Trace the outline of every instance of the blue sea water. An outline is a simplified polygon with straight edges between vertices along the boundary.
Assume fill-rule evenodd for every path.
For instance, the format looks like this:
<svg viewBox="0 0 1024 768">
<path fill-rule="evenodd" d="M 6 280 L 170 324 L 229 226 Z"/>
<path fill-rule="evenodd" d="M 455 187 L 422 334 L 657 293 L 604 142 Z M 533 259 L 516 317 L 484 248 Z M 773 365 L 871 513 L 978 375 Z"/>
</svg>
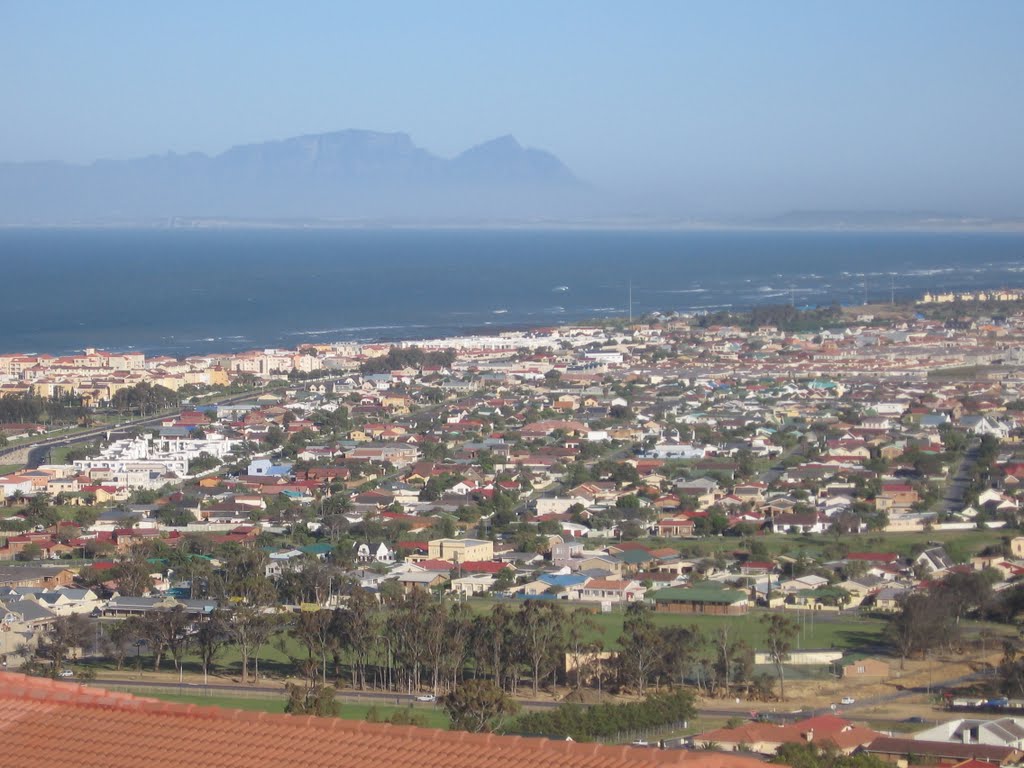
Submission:
<svg viewBox="0 0 1024 768">
<path fill-rule="evenodd" d="M 627 313 L 631 283 L 634 316 L 651 311 L 697 311 L 794 302 L 798 306 L 871 301 L 919 297 L 926 290 L 1024 287 L 1024 235 L 1003 233 L 909 233 L 744 231 L 354 230 L 337 229 L 203 230 L 169 229 L 111 230 L 0 230 L 0 351 L 64 353 L 90 346 L 173 355 L 230 351 L 332 340 L 394 340 L 552 324 Z"/>
</svg>

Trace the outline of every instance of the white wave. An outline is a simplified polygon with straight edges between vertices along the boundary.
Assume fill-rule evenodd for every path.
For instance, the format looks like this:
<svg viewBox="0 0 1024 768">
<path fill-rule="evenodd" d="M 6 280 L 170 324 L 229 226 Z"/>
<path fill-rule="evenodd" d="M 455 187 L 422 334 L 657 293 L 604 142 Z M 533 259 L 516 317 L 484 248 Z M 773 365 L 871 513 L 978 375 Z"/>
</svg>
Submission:
<svg viewBox="0 0 1024 768">
<path fill-rule="evenodd" d="M 411 324 L 407 325 L 384 325 L 362 326 L 354 326 L 320 330 L 298 331 L 289 332 L 287 335 L 294 336 L 320 336 L 325 335 L 369 331 L 411 329 L 420 329 L 430 327 L 422 324 Z"/>
<path fill-rule="evenodd" d="M 903 273 L 888 273 L 891 275 L 901 275 L 912 277 L 926 277 L 957 272 L 975 271 L 955 268 L 951 268 L 942 268 L 920 269 L 911 270 Z"/>
</svg>

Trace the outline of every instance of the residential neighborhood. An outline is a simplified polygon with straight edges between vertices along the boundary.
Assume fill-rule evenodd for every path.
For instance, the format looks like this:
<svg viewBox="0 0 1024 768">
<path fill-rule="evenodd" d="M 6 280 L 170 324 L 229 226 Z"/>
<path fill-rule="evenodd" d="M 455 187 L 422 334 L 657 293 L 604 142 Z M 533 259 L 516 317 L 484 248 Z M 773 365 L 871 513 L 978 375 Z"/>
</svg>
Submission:
<svg viewBox="0 0 1024 768">
<path fill-rule="evenodd" d="M 302 680 L 306 691 L 377 691 L 443 699 L 478 677 L 525 706 L 588 690 L 623 703 L 680 685 L 704 712 L 744 710 L 748 719 L 658 740 L 692 750 L 717 749 L 773 757 L 787 744 L 813 744 L 898 762 L 910 752 L 939 765 L 1018 760 L 1020 741 L 987 741 L 964 733 L 1016 732 L 1018 725 L 938 726 L 909 737 L 905 728 L 868 727 L 864 700 L 883 708 L 912 688 L 930 724 L 965 697 L 1013 722 L 1012 701 L 1023 699 L 1016 627 L 1024 601 L 1022 337 L 1024 314 L 976 317 L 952 325 L 916 312 L 890 320 L 851 312 L 806 331 L 698 316 L 657 316 L 638 323 L 563 327 L 394 344 L 333 344 L 181 360 L 87 350 L 77 357 L 0 355 L 0 428 L 8 452 L 29 451 L 30 460 L 4 468 L 0 595 L 6 669 L 114 680 L 129 670 L 157 677 L 172 666 L 181 680 L 221 678 L 233 685 Z M 764 720 L 800 706 L 808 716 Z"/>
</svg>

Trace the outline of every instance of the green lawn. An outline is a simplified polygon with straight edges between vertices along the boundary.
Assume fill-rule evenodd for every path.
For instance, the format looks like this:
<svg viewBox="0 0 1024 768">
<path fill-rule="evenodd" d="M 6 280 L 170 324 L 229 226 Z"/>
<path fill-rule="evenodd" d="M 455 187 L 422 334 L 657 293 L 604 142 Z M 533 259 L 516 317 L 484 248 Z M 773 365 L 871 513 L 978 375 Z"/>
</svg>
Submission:
<svg viewBox="0 0 1024 768">
<path fill-rule="evenodd" d="M 269 698 L 237 697 L 221 695 L 179 695 L 157 691 L 145 693 L 146 696 L 170 702 L 274 713 L 283 713 L 286 701 L 284 696 Z M 370 710 L 374 710 L 379 721 L 384 721 L 400 710 L 407 711 L 411 709 L 414 715 L 423 718 L 426 726 L 447 729 L 450 724 L 450 720 L 442 708 L 434 706 L 399 707 L 401 706 L 339 702 L 339 717 L 351 720 L 366 720 Z"/>
<path fill-rule="evenodd" d="M 1011 535 L 1009 531 L 987 530 L 947 531 L 896 533 L 873 532 L 861 534 L 836 536 L 816 534 L 800 535 L 779 534 L 742 537 L 724 536 L 682 540 L 649 538 L 642 542 L 650 547 L 668 547 L 679 549 L 684 556 L 693 557 L 713 556 L 718 553 L 728 555 L 737 550 L 749 551 L 751 545 L 763 546 L 770 557 L 785 555 L 792 557 L 803 555 L 813 559 L 840 559 L 845 552 L 860 551 L 893 552 L 908 557 L 915 547 L 922 547 L 931 542 L 938 542 L 949 546 L 954 552 L 972 555 L 993 544 L 998 544 Z"/>
<path fill-rule="evenodd" d="M 872 645 L 880 642 L 885 623 L 880 619 L 839 616 L 822 617 L 817 615 L 812 625 L 809 616 L 804 622 L 795 613 L 790 616 L 800 623 L 799 648 L 841 648 L 849 650 Z M 657 626 L 697 626 L 709 638 L 721 627 L 729 627 L 737 630 L 743 639 L 756 649 L 764 648 L 764 629 L 760 619 L 765 611 L 753 611 L 744 616 L 737 617 L 654 613 L 652 618 Z M 601 630 L 606 647 L 613 649 L 618 647 L 618 637 L 622 633 L 624 613 L 595 614 L 595 622 Z"/>
<path fill-rule="evenodd" d="M 805 621 L 797 612 L 791 612 L 790 617 L 800 624 L 799 647 L 820 649 L 834 647 L 849 650 L 880 644 L 886 621 L 880 618 L 837 614 L 816 614 L 812 624 L 809 613 Z M 757 649 L 764 645 L 764 630 L 760 619 L 768 611 L 755 609 L 746 615 L 733 617 L 723 616 L 693 615 L 653 612 L 652 617 L 657 626 L 698 626 L 708 638 L 720 627 L 726 626 L 738 629 L 741 637 Z M 625 615 L 623 611 L 618 610 L 611 613 L 594 613 L 592 618 L 596 627 L 589 635 L 590 640 L 601 639 L 607 649 L 618 649 L 618 639 L 622 632 Z M 479 612 L 490 610 L 498 602 L 490 599 L 474 599 L 469 602 L 470 607 Z M 554 604 L 568 611 L 581 606 L 565 601 L 560 601 Z M 506 602 L 512 609 L 518 609 L 520 602 Z"/>
</svg>

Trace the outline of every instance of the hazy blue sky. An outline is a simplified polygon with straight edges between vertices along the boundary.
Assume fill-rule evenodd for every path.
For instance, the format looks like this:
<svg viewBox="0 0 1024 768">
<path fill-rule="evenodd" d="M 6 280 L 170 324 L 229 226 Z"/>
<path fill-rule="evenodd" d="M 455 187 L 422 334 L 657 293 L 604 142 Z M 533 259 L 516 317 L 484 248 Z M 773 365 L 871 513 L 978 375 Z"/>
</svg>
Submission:
<svg viewBox="0 0 1024 768">
<path fill-rule="evenodd" d="M 1024 215 L 1024 1 L 730 2 L 617 2 L 550 0 L 502 2 L 226 2 L 43 2 L 0 1 L 0 161 L 90 159 L 198 150 L 214 154 L 234 144 L 351 127 L 408 132 L 419 145 L 446 156 L 497 135 L 512 133 L 525 144 L 551 150 L 586 180 L 634 198 L 638 209 L 683 211 L 697 215 L 776 212 L 792 208 L 918 208 L 974 213 Z"/>
</svg>

